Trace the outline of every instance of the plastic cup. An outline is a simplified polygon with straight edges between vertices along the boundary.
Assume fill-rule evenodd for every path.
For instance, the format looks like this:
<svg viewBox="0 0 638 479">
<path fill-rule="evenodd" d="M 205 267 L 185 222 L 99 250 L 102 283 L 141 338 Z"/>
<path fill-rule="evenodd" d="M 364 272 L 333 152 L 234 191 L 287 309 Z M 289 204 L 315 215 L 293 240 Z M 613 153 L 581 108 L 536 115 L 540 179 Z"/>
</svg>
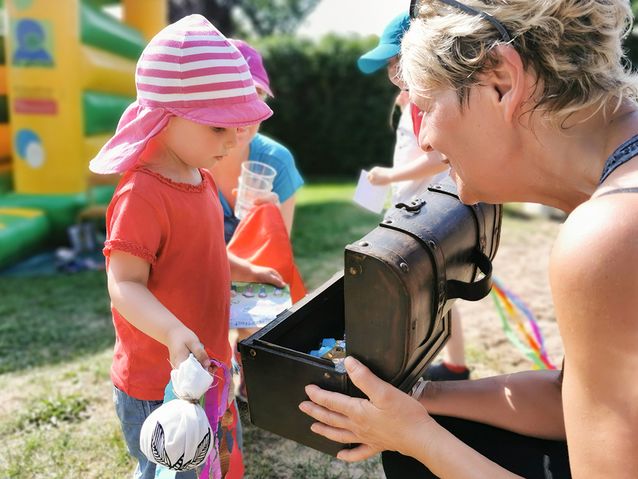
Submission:
<svg viewBox="0 0 638 479">
<path fill-rule="evenodd" d="M 255 187 L 261 187 L 263 181 L 267 182 L 272 186 L 275 177 L 277 173 L 275 169 L 269 165 L 258 161 L 246 161 L 241 164 L 241 169 L 240 178 L 244 185 Z"/>
<path fill-rule="evenodd" d="M 267 164 L 256 161 L 246 161 L 241 164 L 241 172 L 238 181 L 238 190 L 235 208 L 235 216 L 239 219 L 243 219 L 254 205 L 254 201 L 258 198 L 272 191 L 273 182 L 277 172 L 274 168 Z"/>
</svg>

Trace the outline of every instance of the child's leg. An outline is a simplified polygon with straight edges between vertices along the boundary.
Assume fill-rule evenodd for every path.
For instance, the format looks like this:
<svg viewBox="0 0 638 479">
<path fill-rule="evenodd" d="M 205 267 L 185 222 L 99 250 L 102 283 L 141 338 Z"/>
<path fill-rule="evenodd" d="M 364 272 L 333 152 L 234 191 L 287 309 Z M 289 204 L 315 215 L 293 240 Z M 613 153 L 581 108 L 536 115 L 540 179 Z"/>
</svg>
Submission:
<svg viewBox="0 0 638 479">
<path fill-rule="evenodd" d="M 229 334 L 233 348 L 235 360 L 239 366 L 239 377 L 240 379 L 235 392 L 236 397 L 241 401 L 246 402 L 247 400 L 247 393 L 244 378 L 241 359 L 238 349 L 238 343 L 242 340 L 247 338 L 259 330 L 261 328 L 240 328 L 235 330 L 236 332 L 235 340 L 232 339 L 233 333 Z"/>
<path fill-rule="evenodd" d="M 450 311 L 451 317 L 451 335 L 444 349 L 445 353 L 445 359 L 441 363 L 429 365 L 423 377 L 426 379 L 438 381 L 441 380 L 461 380 L 469 378 L 469 370 L 466 365 L 465 358 L 463 330 L 459 313 L 457 307 L 453 306 Z"/>
<path fill-rule="evenodd" d="M 451 331 L 452 333 L 445 347 L 445 362 L 452 365 L 459 366 L 466 366 L 465 360 L 464 339 L 460 316 L 457 307 L 453 306 L 451 309 Z"/>
<path fill-rule="evenodd" d="M 233 401 L 223 418 L 221 422 L 222 432 L 222 439 L 220 443 L 220 456 L 222 464 L 222 472 L 225 474 L 224 479 L 240 479 L 244 477 L 244 469 L 242 449 L 243 449 L 243 439 L 241 422 L 236 401 Z"/>
<path fill-rule="evenodd" d="M 149 461 L 141 451 L 139 445 L 141 428 L 144 421 L 151 413 L 154 410 L 162 404 L 163 400 L 155 401 L 149 401 L 139 400 L 132 397 L 114 387 L 113 390 L 113 399 L 116 412 L 118 416 L 125 441 L 129 452 L 131 456 L 138 460 L 138 464 L 134 474 L 134 479 L 153 479 L 155 476 L 155 464 Z"/>
</svg>

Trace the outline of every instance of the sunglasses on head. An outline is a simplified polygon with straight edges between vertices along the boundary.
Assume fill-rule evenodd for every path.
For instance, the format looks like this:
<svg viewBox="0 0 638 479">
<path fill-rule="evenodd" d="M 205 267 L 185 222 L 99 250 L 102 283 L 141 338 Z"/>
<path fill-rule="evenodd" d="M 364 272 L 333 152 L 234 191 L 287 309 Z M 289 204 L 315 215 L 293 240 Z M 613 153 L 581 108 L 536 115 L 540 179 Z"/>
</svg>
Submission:
<svg viewBox="0 0 638 479">
<path fill-rule="evenodd" d="M 440 2 L 474 16 L 478 16 L 490 22 L 499 32 L 504 42 L 511 42 L 511 37 L 505 27 L 491 15 L 485 12 L 463 4 L 455 0 L 438 0 Z M 418 6 L 421 0 L 411 0 L 409 13 L 411 19 L 417 18 L 418 10 Z"/>
</svg>

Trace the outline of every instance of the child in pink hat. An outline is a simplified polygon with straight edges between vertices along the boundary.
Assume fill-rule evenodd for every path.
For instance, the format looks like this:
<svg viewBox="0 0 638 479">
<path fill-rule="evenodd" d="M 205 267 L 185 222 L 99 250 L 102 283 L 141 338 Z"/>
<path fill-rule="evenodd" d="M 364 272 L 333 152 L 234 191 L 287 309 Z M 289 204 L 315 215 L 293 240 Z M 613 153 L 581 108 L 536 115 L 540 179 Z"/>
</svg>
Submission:
<svg viewBox="0 0 638 479">
<path fill-rule="evenodd" d="M 275 172 L 271 193 L 259 198 L 254 205 L 269 202 L 277 204 L 289 237 L 291 235 L 296 201 L 296 194 L 304 181 L 297 167 L 292 152 L 284 145 L 260 132 L 260 124 L 256 123 L 242 130 L 238 135 L 236 148 L 229 154 L 227 161 L 215 165 L 210 171 L 218 187 L 218 194 L 223 211 L 225 240 L 228 244 L 233 238 L 237 239 L 235 233 L 241 220 L 235 215 L 236 197 L 235 193 L 239 186 L 239 178 L 243 163 L 248 161 L 259 162 L 272 168 Z M 260 52 L 246 41 L 230 38 L 229 41 L 236 46 L 247 62 L 257 93 L 263 98 L 272 97 L 273 93 L 270 86 L 270 80 Z M 233 345 L 252 334 L 258 329 L 231 329 L 231 341 Z M 240 369 L 236 395 L 240 401 L 247 401 L 247 393 L 242 373 Z M 235 348 L 236 361 L 241 365 L 241 357 Z M 233 277 L 233 281 L 241 279 Z"/>
<path fill-rule="evenodd" d="M 138 461 L 135 478 L 155 477 L 155 466 L 140 452 L 139 441 L 141 426 L 148 415 L 161 404 L 173 365 L 177 367 L 192 354 L 206 368 L 215 360 L 229 368 L 231 363 L 228 328 L 231 269 L 248 268 L 245 274 L 255 281 L 264 281 L 277 274 L 274 270 L 248 265 L 227 256 L 223 231 L 223 217 L 214 181 L 206 170 L 224 159 L 237 144 L 237 130 L 262 121 L 273 113 L 258 96 L 247 64 L 239 51 L 204 17 L 193 14 L 167 27 L 153 38 L 143 52 L 136 68 L 137 99 L 123 114 L 115 134 L 90 164 L 90 170 L 99 173 L 124 173 L 107 211 L 107 238 L 104 249 L 116 340 L 111 371 L 116 409 L 129 450 Z M 243 469 L 241 462 L 224 477 L 241 477 Z M 228 388 L 220 372 L 216 387 Z"/>
</svg>

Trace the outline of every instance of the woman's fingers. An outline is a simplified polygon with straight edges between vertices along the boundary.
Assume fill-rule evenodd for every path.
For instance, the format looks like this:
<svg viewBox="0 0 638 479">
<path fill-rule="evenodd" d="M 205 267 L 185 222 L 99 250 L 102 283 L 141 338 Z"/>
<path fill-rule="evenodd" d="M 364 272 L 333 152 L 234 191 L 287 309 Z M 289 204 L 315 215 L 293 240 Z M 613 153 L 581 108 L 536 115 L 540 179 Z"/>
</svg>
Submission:
<svg viewBox="0 0 638 479">
<path fill-rule="evenodd" d="M 309 385 L 304 388 L 306 393 L 312 402 L 317 404 L 328 410 L 333 411 L 344 416 L 351 416 L 354 411 L 354 405 L 359 403 L 362 399 L 354 398 L 338 393 L 324 390 L 315 385 Z"/>
<path fill-rule="evenodd" d="M 323 436 L 333 441 L 345 444 L 356 443 L 359 441 L 355 434 L 348 430 L 335 427 L 332 427 L 322 423 L 315 423 L 311 426 L 311 430 L 315 433 Z"/>
<path fill-rule="evenodd" d="M 364 460 L 374 456 L 382 451 L 378 449 L 366 444 L 362 444 L 352 449 L 343 449 L 338 453 L 337 458 L 344 461 L 349 462 L 355 462 Z"/>
<path fill-rule="evenodd" d="M 353 357 L 350 356 L 345 359 L 345 366 L 347 373 L 354 385 L 362 391 L 370 400 L 374 405 L 383 406 L 389 394 L 393 391 L 393 387 L 376 376 L 365 366 Z"/>
<path fill-rule="evenodd" d="M 305 401 L 298 406 L 300 410 L 308 415 L 324 424 L 338 428 L 343 428 L 347 426 L 348 421 L 347 417 L 339 413 L 332 411 L 310 401 Z"/>
</svg>

